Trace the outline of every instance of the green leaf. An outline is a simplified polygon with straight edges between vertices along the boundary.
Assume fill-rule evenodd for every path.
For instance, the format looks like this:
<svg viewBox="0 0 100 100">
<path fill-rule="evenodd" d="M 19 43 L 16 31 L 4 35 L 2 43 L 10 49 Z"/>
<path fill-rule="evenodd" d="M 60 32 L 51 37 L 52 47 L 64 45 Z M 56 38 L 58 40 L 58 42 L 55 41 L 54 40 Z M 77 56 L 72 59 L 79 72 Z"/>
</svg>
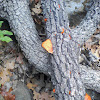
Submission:
<svg viewBox="0 0 100 100">
<path fill-rule="evenodd" d="M 13 35 L 13 33 L 9 31 L 5 30 L 1 31 L 3 30 L 0 30 L 0 36 L 3 35 Z"/>
<path fill-rule="evenodd" d="M 7 43 L 13 40 L 9 37 L 7 36 L 3 36 L 5 37 L 0 37 L 0 40 L 3 41 L 7 42 Z"/>
<path fill-rule="evenodd" d="M 2 25 L 3 21 L 0 21 L 0 28 Z"/>
<path fill-rule="evenodd" d="M 9 37 L 4 35 L 13 35 L 13 33 L 9 31 L 5 30 L 0 30 L 0 40 L 3 41 L 7 42 L 7 43 L 11 41 L 13 40 Z M 3 21 L 0 21 L 0 28 L 2 25 Z"/>
<path fill-rule="evenodd" d="M 4 35 L 0 33 L 0 37 L 3 37 Z"/>
</svg>

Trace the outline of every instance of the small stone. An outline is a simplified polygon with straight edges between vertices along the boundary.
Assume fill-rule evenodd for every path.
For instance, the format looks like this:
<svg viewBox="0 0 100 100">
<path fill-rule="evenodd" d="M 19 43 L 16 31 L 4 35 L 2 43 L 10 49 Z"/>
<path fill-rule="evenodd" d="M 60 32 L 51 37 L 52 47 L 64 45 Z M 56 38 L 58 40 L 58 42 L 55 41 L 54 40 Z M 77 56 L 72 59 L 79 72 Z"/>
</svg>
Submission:
<svg viewBox="0 0 100 100">
<path fill-rule="evenodd" d="M 16 100 L 32 100 L 33 96 L 31 92 L 23 82 L 18 82 L 17 85 L 16 89 L 12 92 L 15 96 L 16 98 Z"/>
</svg>

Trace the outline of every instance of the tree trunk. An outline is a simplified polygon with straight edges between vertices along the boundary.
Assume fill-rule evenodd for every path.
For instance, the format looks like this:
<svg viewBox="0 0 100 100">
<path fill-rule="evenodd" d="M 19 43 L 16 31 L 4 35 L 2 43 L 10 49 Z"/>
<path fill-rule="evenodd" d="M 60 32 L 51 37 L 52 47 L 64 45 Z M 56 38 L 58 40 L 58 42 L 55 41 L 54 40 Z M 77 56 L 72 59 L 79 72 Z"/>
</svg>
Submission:
<svg viewBox="0 0 100 100">
<path fill-rule="evenodd" d="M 86 19 L 81 23 L 83 24 L 79 26 L 80 30 L 76 30 L 76 33 L 74 30 L 74 32 L 70 29 L 69 24 L 68 15 L 66 9 L 66 2 L 63 0 L 41 0 L 42 2 L 43 12 L 44 16 L 47 20 L 46 24 L 46 28 L 47 38 L 51 39 L 53 46 L 53 55 L 51 55 L 52 71 L 53 69 L 52 76 L 52 80 L 55 86 L 56 94 L 56 99 L 59 100 L 84 100 L 85 93 L 85 89 L 80 76 L 81 71 L 80 73 L 81 68 L 79 66 L 78 59 L 80 52 L 80 46 L 83 42 L 85 40 L 95 31 L 100 19 L 95 19 L 95 15 L 96 16 L 99 18 L 100 18 L 98 13 L 99 3 L 100 2 L 95 2 L 95 5 L 92 6 L 90 11 L 87 14 Z M 86 33 L 91 29 L 91 26 L 93 29 L 90 34 Z M 91 24 L 89 28 L 85 27 L 88 25 Z M 95 14 L 92 14 L 92 10 L 94 10 Z M 80 38 L 77 37 L 80 36 Z M 92 19 L 91 17 L 92 15 Z M 76 28 L 78 29 L 78 27 Z M 81 30 L 81 34 L 80 32 Z M 87 34 L 87 38 L 86 36 Z"/>
<path fill-rule="evenodd" d="M 85 89 L 80 77 L 80 68 L 78 62 L 78 57 L 80 52 L 79 49 L 80 49 L 77 42 L 71 39 L 69 25 L 68 16 L 66 16 L 66 10 L 64 10 L 66 5 L 65 2 L 58 0 L 59 1 L 53 0 L 42 0 L 42 5 L 43 9 L 44 17 L 48 19 L 46 23 L 46 27 L 47 37 L 51 39 L 53 46 L 53 55 L 51 55 L 52 71 L 53 69 L 52 76 L 52 80 L 55 86 L 56 94 L 56 100 L 84 100 L 85 93 Z M 64 29 L 64 33 L 61 33 L 63 29 Z"/>
<path fill-rule="evenodd" d="M 55 82 L 54 83 L 57 96 L 57 100 L 84 100 L 85 92 L 85 90 L 82 82 L 80 76 L 80 68 L 78 62 L 79 48 L 77 43 L 74 42 L 76 41 L 69 40 L 68 36 L 66 35 L 68 34 L 64 35 L 57 33 L 60 34 L 55 36 L 51 39 L 55 40 L 55 44 L 53 41 L 54 51 L 52 57 L 52 61 L 53 75 L 51 75 L 55 77 L 55 79 L 51 79 Z"/>
<path fill-rule="evenodd" d="M 87 72 L 86 75 L 88 72 L 87 68 L 82 70 L 78 62 L 78 58 L 80 53 L 80 48 L 79 43 L 82 44 L 84 40 L 85 40 L 90 37 L 89 36 L 93 34 L 93 33 L 96 29 L 100 20 L 99 13 L 100 13 L 99 6 L 99 0 L 95 0 L 94 4 L 90 9 L 90 10 L 87 14 L 86 18 L 82 22 L 81 24 L 74 29 L 70 29 L 69 26 L 69 22 L 67 13 L 65 8 L 66 4 L 64 0 L 41 0 L 43 10 L 44 18 L 47 18 L 46 26 L 47 38 L 51 39 L 53 46 L 53 54 L 49 54 L 41 47 L 41 43 L 42 43 L 39 38 L 38 34 L 36 30 L 35 25 L 31 17 L 31 14 L 28 7 L 29 3 L 28 0 L 0 0 L 0 16 L 8 20 L 8 21 L 13 32 L 16 37 L 21 48 L 24 53 L 25 56 L 31 64 L 33 64 L 38 71 L 42 72 L 51 76 L 52 81 L 55 86 L 56 93 L 56 100 L 84 100 L 85 90 L 84 86 L 82 82 L 84 82 L 86 86 L 96 90 L 100 92 L 98 88 L 100 89 L 100 85 L 93 84 L 92 83 L 93 87 L 90 85 L 92 84 L 87 82 L 91 80 L 94 82 L 96 81 L 98 84 L 100 81 L 100 73 L 97 78 L 96 76 L 96 72 L 90 72 L 94 75 L 95 80 L 94 79 L 93 80 L 90 73 L 87 77 L 84 72 Z M 93 10 L 96 13 L 92 13 Z M 89 31 L 93 29 L 93 31 Z M 64 33 L 63 31 L 64 28 Z"/>
</svg>

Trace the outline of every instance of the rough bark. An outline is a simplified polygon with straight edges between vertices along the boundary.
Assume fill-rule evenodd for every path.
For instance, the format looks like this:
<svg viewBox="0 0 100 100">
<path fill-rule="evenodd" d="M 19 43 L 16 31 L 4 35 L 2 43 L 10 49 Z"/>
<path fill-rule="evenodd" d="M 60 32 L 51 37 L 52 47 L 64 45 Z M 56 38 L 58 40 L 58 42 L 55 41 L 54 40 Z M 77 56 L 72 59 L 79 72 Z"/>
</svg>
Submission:
<svg viewBox="0 0 100 100">
<path fill-rule="evenodd" d="M 84 84 L 87 89 L 91 89 L 96 91 L 100 93 L 100 71 L 97 71 L 90 68 L 88 69 L 87 70 L 86 66 L 80 65 L 81 69 L 81 73 L 79 74 L 81 74 L 81 78 Z"/>
<path fill-rule="evenodd" d="M 54 78 L 52 80 L 55 86 L 56 92 L 56 99 L 59 100 L 82 100 L 84 99 L 85 91 L 83 83 L 81 81 L 80 73 L 80 68 L 78 62 L 78 57 L 80 53 L 79 51 L 80 47 L 79 48 L 78 43 L 82 44 L 89 36 L 94 33 L 96 29 L 99 22 L 99 19 L 95 19 L 95 17 L 97 18 L 99 17 L 98 4 L 99 4 L 97 0 L 97 2 L 95 2 L 95 8 L 94 5 L 91 7 L 89 12 L 87 13 L 86 20 L 83 21 L 84 24 L 81 25 L 76 29 L 75 29 L 77 32 L 74 31 L 69 28 L 69 23 L 67 11 L 65 10 L 66 8 L 66 4 L 64 0 L 60 1 L 62 0 L 41 0 L 42 2 L 43 11 L 44 17 L 48 19 L 46 23 L 46 29 L 47 37 L 51 39 L 53 46 L 53 55 L 51 55 L 52 71 L 53 69 L 52 77 L 50 78 Z M 87 33 L 92 26 L 93 30 L 92 32 L 91 30 L 91 34 L 87 34 Z M 95 14 L 91 14 L 92 10 L 94 10 Z M 64 32 L 62 35 L 61 33 L 64 28 Z M 90 23 L 90 25 L 88 28 L 85 26 L 89 25 Z M 92 23 L 91 25 L 91 21 L 93 21 Z M 93 18 L 91 18 L 92 15 Z M 79 27 L 79 30 L 76 30 L 78 29 Z M 86 30 L 83 29 L 85 28 Z M 89 18 L 90 17 L 90 20 Z M 94 22 L 95 21 L 97 22 Z M 84 33 L 81 33 L 82 32 Z M 79 37 L 81 38 L 78 38 Z"/>
<path fill-rule="evenodd" d="M 17 39 L 22 51 L 23 51 L 25 56 L 28 60 L 29 62 L 35 66 L 38 71 L 43 72 L 46 74 L 50 71 L 49 66 L 50 68 L 50 63 L 48 62 L 48 58 L 49 56 L 47 52 L 42 48 L 41 47 L 42 42 L 40 40 L 32 18 L 31 15 L 29 8 L 29 3 L 25 0 L 3 0 L 0 4 L 0 13 L 1 17 L 2 17 L 8 20 L 9 23 L 11 28 L 14 33 L 15 37 L 16 35 L 16 39 Z"/>
<path fill-rule="evenodd" d="M 31 13 L 30 13 L 27 0 L 0 0 L 0 16 L 8 20 L 8 21 L 13 32 L 16 37 L 21 48 L 25 55 L 25 56 L 29 61 L 32 65 L 33 63 L 36 68 L 36 69 L 46 74 L 50 74 L 56 89 L 56 99 L 59 100 L 83 100 L 84 98 L 85 92 L 84 87 L 82 81 L 83 81 L 86 87 L 89 88 L 94 89 L 99 92 L 98 88 L 100 88 L 99 84 L 100 80 L 99 73 L 97 77 L 97 75 L 95 71 L 87 70 L 86 68 L 82 69 L 80 69 L 78 62 L 79 51 L 80 47 L 78 46 L 78 42 L 81 40 L 81 44 L 84 42 L 82 41 L 87 39 L 87 32 L 89 32 L 89 36 L 94 32 L 98 24 L 98 21 L 100 21 L 98 14 L 99 13 L 98 8 L 99 0 L 95 0 L 96 5 L 92 7 L 91 8 L 89 12 L 87 14 L 86 19 L 81 23 L 85 23 L 80 25 L 74 29 L 70 29 L 69 26 L 69 22 L 66 10 L 65 9 L 66 5 L 65 1 L 61 0 L 42 0 L 42 5 L 43 9 L 44 17 L 48 19 L 46 23 L 46 27 L 47 37 L 51 39 L 53 44 L 53 55 L 50 55 L 51 61 L 49 61 L 49 55 L 41 46 L 41 42 L 40 40 L 33 21 L 31 17 Z M 83 39 L 77 40 L 81 35 L 79 34 L 82 32 Z M 90 14 L 92 10 L 97 13 L 93 14 Z M 97 22 L 93 25 L 91 21 L 95 21 Z M 63 27 L 65 31 L 61 35 L 62 30 Z M 93 28 L 93 29 L 92 33 L 90 32 L 91 28 Z M 96 80 L 97 85 L 91 83 L 95 83 Z M 88 24 L 90 26 L 87 28 Z M 91 79 L 91 82 L 87 82 L 90 81 Z M 92 15 L 93 15 L 93 19 L 92 16 Z M 91 75 L 92 72 L 92 77 Z"/>
<path fill-rule="evenodd" d="M 53 55 L 51 55 L 52 71 L 53 69 L 52 76 L 52 80 L 55 86 L 56 94 L 56 100 L 84 100 L 85 93 L 85 89 L 80 77 L 80 70 L 78 62 L 79 48 L 77 43 L 76 42 L 76 41 L 71 40 L 69 35 L 70 33 L 68 17 L 66 13 L 67 13 L 66 10 L 64 10 L 66 6 L 66 3 L 64 1 L 58 0 L 59 1 L 53 0 L 42 0 L 42 4 L 44 17 L 48 19 L 48 21 L 46 23 L 46 29 L 47 37 L 51 39 L 52 40 L 53 48 Z M 63 28 L 67 30 L 62 34 L 61 35 L 62 29 Z M 60 4 L 60 8 L 59 6 Z"/>
<path fill-rule="evenodd" d="M 81 25 L 79 25 L 75 28 L 71 30 L 71 32 L 73 35 L 74 40 L 76 40 L 80 45 L 84 43 L 84 42 L 91 37 L 89 36 L 93 36 L 91 35 L 96 32 L 97 27 L 100 28 L 100 0 L 93 0 L 93 3 L 91 7 L 87 13 L 85 17 L 81 23 L 79 24 Z"/>
</svg>

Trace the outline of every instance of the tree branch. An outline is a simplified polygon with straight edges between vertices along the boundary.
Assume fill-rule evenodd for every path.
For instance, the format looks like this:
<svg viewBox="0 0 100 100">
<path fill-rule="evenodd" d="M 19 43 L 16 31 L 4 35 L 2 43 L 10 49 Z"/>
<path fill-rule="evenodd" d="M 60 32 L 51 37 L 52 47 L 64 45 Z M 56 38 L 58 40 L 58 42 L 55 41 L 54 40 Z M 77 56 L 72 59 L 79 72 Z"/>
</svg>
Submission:
<svg viewBox="0 0 100 100">
<path fill-rule="evenodd" d="M 79 54 L 79 49 L 77 43 L 76 43 L 68 38 L 68 34 L 66 34 L 69 28 L 69 23 L 68 16 L 66 19 L 67 13 L 65 8 L 65 4 L 66 4 L 64 0 L 42 0 L 42 6 L 44 10 L 43 11 L 44 17 L 46 17 L 48 19 L 46 23 L 47 36 L 51 39 L 53 46 L 53 54 L 51 56 L 52 70 L 52 74 L 51 78 L 53 83 L 55 87 L 56 93 L 55 91 L 56 96 L 56 100 L 77 100 L 77 97 L 80 100 L 84 100 L 85 90 L 84 86 L 80 78 L 80 75 L 78 74 L 79 70 L 79 67 L 77 62 L 77 58 L 78 56 L 73 55 L 78 52 Z M 66 28 L 66 32 L 65 30 Z"/>
<path fill-rule="evenodd" d="M 35 26 L 34 22 L 31 16 L 31 14 L 29 8 L 28 2 L 25 0 L 6 0 L 8 1 L 4 0 L 7 2 L 3 2 L 6 4 L 2 4 L 6 6 L 5 11 L 7 14 L 6 18 L 8 21 L 12 30 L 13 31 L 20 46 L 22 51 L 23 51 L 25 56 L 31 64 L 33 64 L 37 70 L 46 74 L 50 71 L 50 66 L 49 66 L 50 64 L 48 60 L 49 55 L 41 46 L 42 42 L 40 40 L 36 29 Z M 3 14 L 2 17 L 4 16 Z"/>
<path fill-rule="evenodd" d="M 81 78 L 84 84 L 87 89 L 91 89 L 96 91 L 100 93 L 100 71 L 91 69 L 90 67 L 88 68 L 85 67 L 87 66 L 80 65 L 81 69 L 81 73 L 79 74 L 81 74 Z"/>
<path fill-rule="evenodd" d="M 5 8 L 6 4 L 6 1 L 4 0 L 0 0 L 0 17 L 4 18 L 5 20 L 7 17 L 7 12 L 5 11 L 6 7 Z M 4 6 L 4 4 L 5 4 L 5 5 Z"/>
<path fill-rule="evenodd" d="M 82 44 L 95 32 L 97 28 L 100 23 L 100 1 L 98 0 L 92 0 L 94 1 L 92 6 L 88 12 L 87 12 L 86 16 L 80 24 L 80 25 L 75 28 L 71 30 L 72 36 L 73 34 L 73 39 L 77 41 L 78 43 Z"/>
<path fill-rule="evenodd" d="M 46 27 L 46 31 L 48 39 L 50 37 L 52 33 L 61 33 L 62 32 L 62 28 L 67 29 L 69 29 L 69 23 L 68 16 L 66 8 L 66 4 L 65 0 L 41 0 L 41 3 L 42 5 L 44 18 L 47 18 Z"/>
<path fill-rule="evenodd" d="M 0 2 L 0 16 L 5 17 L 3 18 L 7 17 L 6 18 L 9 22 L 11 28 L 17 38 L 17 39 L 22 50 L 23 50 L 26 57 L 29 61 L 30 63 L 35 65 L 36 69 L 47 74 L 49 73 L 47 72 L 51 72 L 51 66 L 48 60 L 49 55 L 48 54 L 45 50 L 41 48 L 41 42 L 37 34 L 38 34 L 35 28 L 34 22 L 33 21 L 31 17 L 30 11 L 28 7 L 28 2 L 27 4 L 26 0 L 9 0 L 7 3 L 6 0 L 5 0 L 1 0 L 3 1 L 2 4 Z M 91 69 L 87 69 L 85 66 L 81 66 L 81 77 L 87 89 L 88 88 L 98 91 L 96 92 L 100 92 L 100 74 L 99 70 L 98 72 Z M 46 22 L 46 26 L 48 26 L 49 25 L 49 20 Z M 4 5 L 5 5 L 5 9 L 1 9 L 2 8 L 1 5 Z M 83 31 L 80 29 L 84 27 L 80 26 L 80 28 L 78 27 L 79 30 L 81 30 L 80 33 Z M 62 17 L 63 13 L 61 13 L 59 17 L 64 18 Z M 67 29 L 68 27 L 67 21 L 66 19 L 66 24 L 64 24 L 65 27 L 67 23 Z M 73 30 L 77 34 L 76 30 L 78 29 L 76 28 L 75 28 L 76 29 L 75 31 Z M 59 9 L 57 13 L 60 13 Z M 50 0 L 46 1 L 49 3 Z M 50 22 L 52 24 L 53 24 L 53 20 L 52 22 Z M 62 26 L 62 25 L 60 22 L 59 24 Z M 5 10 L 6 11 L 1 11 L 1 10 Z M 64 21 L 63 19 L 61 22 Z M 61 3 L 62 4 L 66 2 Z M 49 15 L 51 16 L 50 18 L 53 16 Z M 63 1 L 58 1 L 61 2 Z M 46 19 L 46 14 L 45 17 Z M 84 22 L 85 23 L 88 21 Z M 16 4 L 17 2 L 17 6 Z M 98 18 L 100 18 L 99 16 Z M 20 5 L 22 6 L 19 6 Z M 90 28 L 91 30 L 91 27 Z M 81 37 L 81 34 L 80 35 Z"/>
<path fill-rule="evenodd" d="M 65 60 L 63 56 L 64 56 L 64 51 L 63 51 L 63 48 L 64 48 L 65 51 L 66 49 L 69 50 L 69 49 L 67 49 L 67 46 L 65 46 L 67 43 L 64 44 L 64 42 L 66 40 L 66 42 L 72 41 L 68 38 L 68 35 L 66 34 L 68 31 L 66 31 L 66 33 L 63 34 L 62 37 L 60 35 L 61 33 L 60 27 L 62 27 L 63 26 L 64 28 L 70 29 L 68 28 L 69 22 L 68 19 L 66 19 L 66 22 L 68 21 L 68 24 L 66 28 L 64 24 L 62 26 L 60 22 L 60 19 L 62 21 L 62 19 L 60 17 L 56 15 L 61 15 L 62 17 L 63 13 L 60 13 L 57 7 L 58 4 L 57 2 L 59 2 L 59 0 L 58 1 L 52 0 L 50 1 L 50 0 L 47 1 L 47 0 L 42 0 L 41 2 L 42 2 L 42 7 L 43 7 L 43 14 L 44 14 L 44 18 L 47 18 L 47 22 L 46 22 L 46 31 L 47 31 L 47 34 L 49 39 L 50 38 L 52 40 L 52 43 L 53 43 L 53 49 L 54 49 L 53 58 L 55 58 L 55 60 L 53 59 L 52 62 L 54 66 L 53 65 L 54 73 L 52 74 L 52 78 L 55 78 L 51 80 L 57 80 L 57 81 L 61 81 L 62 78 L 62 84 L 63 84 L 63 76 L 60 76 L 63 72 L 66 73 L 67 76 L 66 76 L 66 80 L 68 76 L 67 74 L 66 71 L 65 71 L 66 69 L 63 70 L 63 71 L 61 71 L 61 68 L 63 69 L 63 68 L 65 68 L 65 66 L 61 63 L 61 60 L 62 62 L 66 62 L 67 63 L 67 61 L 64 61 Z M 81 70 L 81 78 L 82 78 L 83 82 L 86 85 L 84 80 L 86 79 L 87 76 L 85 76 L 85 72 L 87 72 L 87 74 L 90 72 L 87 72 L 87 69 L 85 69 L 84 68 Z M 97 84 L 99 81 L 97 81 L 96 76 L 97 74 L 96 74 L 96 71 L 93 71 L 91 72 L 93 74 Z M 62 88 L 62 91 L 64 87 L 62 87 L 58 85 L 58 86 L 56 86 L 56 89 L 58 89 L 57 91 L 60 91 L 60 89 Z M 91 89 L 94 89 L 93 87 L 95 87 L 96 84 L 92 84 L 92 85 L 95 85 L 92 87 L 91 85 L 91 83 L 88 83 L 88 87 L 90 86 Z M 61 96 L 62 96 L 61 92 L 60 93 L 59 92 L 57 94 L 59 94 L 60 95 L 60 97 L 59 96 L 57 96 L 59 100 L 60 99 L 61 100 Z M 69 54 L 71 56 L 70 54 L 71 52 L 68 53 L 67 51 L 65 56 L 67 56 Z M 88 77 L 87 82 L 91 80 Z M 100 88 L 100 86 L 98 85 L 97 88 Z M 59 28 L 57 28 L 57 25 L 59 25 Z M 70 43 L 70 46 L 72 43 L 73 42 L 73 39 L 72 42 Z M 66 67 L 68 72 L 68 66 Z M 89 74 L 89 77 L 91 77 L 91 74 Z M 54 82 L 57 85 L 57 82 Z M 73 32 L 75 32 L 73 28 Z M 63 43 L 65 47 L 63 47 Z M 70 47 L 74 49 L 74 47 Z M 70 65 L 70 69 L 71 69 L 71 65 Z M 97 92 L 98 90 L 95 89 Z M 63 1 L 60 1 L 60 2 L 63 2 Z M 53 5 L 55 3 L 55 6 Z M 75 51 L 72 51 L 76 53 Z M 57 58 L 59 56 L 59 59 Z M 80 32 L 83 31 L 81 30 Z M 72 58 L 74 58 L 73 56 Z M 98 77 L 98 79 L 100 78 Z M 93 79 L 91 79 L 92 81 Z M 62 3 L 59 3 L 62 4 Z M 78 55 L 76 56 L 77 57 Z M 71 59 L 69 60 L 70 61 Z M 59 72 L 62 72 L 62 73 Z M 51 36 L 51 35 L 53 35 Z M 54 38 L 52 39 L 52 38 Z M 55 39 L 57 39 L 55 40 Z M 63 41 L 61 42 L 61 41 Z M 75 56 L 75 54 L 74 55 Z M 61 59 L 59 60 L 59 59 Z M 62 7 L 62 6 L 61 6 Z M 51 11 L 51 12 L 50 11 Z M 84 21 L 85 22 L 85 21 Z M 86 21 L 87 22 L 87 21 Z M 56 28 L 55 27 L 56 27 Z M 81 27 L 80 27 L 81 28 Z M 77 30 L 77 29 L 76 30 Z M 71 30 L 72 31 L 72 30 Z M 89 31 L 89 30 L 88 31 Z M 77 31 L 78 32 L 78 31 Z M 83 32 L 84 33 L 84 32 Z M 73 35 L 73 34 L 72 34 Z M 80 35 L 81 35 L 81 34 Z M 56 44 L 57 43 L 57 44 Z M 61 46 L 60 45 L 61 45 Z M 69 46 L 69 45 L 68 45 Z M 60 46 L 60 47 L 59 46 Z M 76 49 L 75 49 L 76 50 Z M 62 50 L 62 51 L 61 50 Z M 58 53 L 58 54 L 57 54 Z M 60 55 L 60 56 L 59 55 Z M 63 59 L 63 60 L 62 60 Z M 67 59 L 68 60 L 68 59 Z M 62 64 L 62 65 L 61 65 Z M 66 64 L 67 65 L 67 64 Z M 59 67 L 59 68 L 58 68 Z M 59 70 L 60 70 L 60 71 Z M 55 76 L 54 75 L 55 75 Z M 53 77 L 54 76 L 54 77 Z M 83 76 L 84 76 L 84 77 Z M 70 79 L 71 80 L 71 79 Z M 95 81 L 94 81 L 95 82 Z M 59 83 L 59 82 L 58 82 Z M 70 83 L 71 84 L 71 83 Z M 66 87 L 67 88 L 67 87 Z M 68 90 L 68 89 L 67 89 Z"/>
</svg>

